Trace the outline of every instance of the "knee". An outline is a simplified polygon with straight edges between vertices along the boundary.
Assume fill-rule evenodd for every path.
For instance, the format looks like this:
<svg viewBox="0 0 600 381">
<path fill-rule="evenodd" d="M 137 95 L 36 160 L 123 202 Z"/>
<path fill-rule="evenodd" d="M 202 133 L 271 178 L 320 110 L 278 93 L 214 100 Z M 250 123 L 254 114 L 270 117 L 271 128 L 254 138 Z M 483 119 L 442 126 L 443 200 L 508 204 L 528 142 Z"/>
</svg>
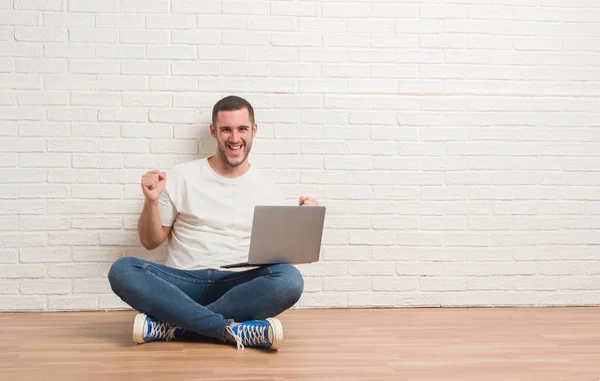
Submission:
<svg viewBox="0 0 600 381">
<path fill-rule="evenodd" d="M 280 264 L 272 267 L 273 274 L 278 274 L 278 277 L 281 281 L 278 290 L 278 294 L 286 301 L 290 304 L 290 307 L 296 303 L 301 297 L 304 287 L 304 283 L 303 276 L 297 268 L 288 264 Z"/>
<path fill-rule="evenodd" d="M 127 280 L 132 276 L 132 271 L 136 265 L 139 265 L 140 261 L 138 258 L 132 257 L 123 257 L 116 260 L 112 265 L 108 273 L 108 279 L 112 289 L 116 292 L 122 285 L 127 284 Z"/>
</svg>

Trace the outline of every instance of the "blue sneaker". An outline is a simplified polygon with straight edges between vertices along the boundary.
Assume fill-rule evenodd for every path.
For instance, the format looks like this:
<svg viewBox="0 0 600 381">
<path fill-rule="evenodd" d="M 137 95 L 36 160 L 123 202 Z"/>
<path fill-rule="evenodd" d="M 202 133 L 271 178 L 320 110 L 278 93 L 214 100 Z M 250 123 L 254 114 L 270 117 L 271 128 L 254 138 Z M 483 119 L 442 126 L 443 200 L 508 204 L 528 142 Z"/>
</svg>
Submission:
<svg viewBox="0 0 600 381">
<path fill-rule="evenodd" d="M 278 349 L 283 340 L 283 328 L 281 322 L 276 318 L 267 318 L 269 319 L 243 322 L 235 326 L 227 326 L 227 330 L 228 332 L 236 342 L 238 350 L 243 350 L 245 346 L 272 349 Z"/>
<path fill-rule="evenodd" d="M 139 313 L 136 317 L 134 322 L 133 337 L 133 341 L 139 344 L 152 341 L 163 340 L 168 341 L 182 336 L 185 331 L 183 328 L 156 320 L 143 313 Z"/>
</svg>

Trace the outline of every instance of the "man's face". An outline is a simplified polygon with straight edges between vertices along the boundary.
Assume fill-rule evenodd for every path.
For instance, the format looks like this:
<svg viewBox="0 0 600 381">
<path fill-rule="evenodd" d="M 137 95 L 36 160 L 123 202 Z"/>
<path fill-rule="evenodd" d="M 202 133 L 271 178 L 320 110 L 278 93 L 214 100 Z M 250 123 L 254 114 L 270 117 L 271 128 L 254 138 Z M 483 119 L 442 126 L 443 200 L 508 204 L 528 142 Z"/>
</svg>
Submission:
<svg viewBox="0 0 600 381">
<path fill-rule="evenodd" d="M 218 151 L 219 155 L 224 162 L 231 167 L 237 167 L 245 162 L 251 149 L 253 138 L 257 131 L 257 124 L 252 124 L 247 108 L 230 111 L 219 111 L 217 115 L 217 126 L 211 124 L 210 129 L 212 136 L 216 138 L 218 145 Z"/>
</svg>

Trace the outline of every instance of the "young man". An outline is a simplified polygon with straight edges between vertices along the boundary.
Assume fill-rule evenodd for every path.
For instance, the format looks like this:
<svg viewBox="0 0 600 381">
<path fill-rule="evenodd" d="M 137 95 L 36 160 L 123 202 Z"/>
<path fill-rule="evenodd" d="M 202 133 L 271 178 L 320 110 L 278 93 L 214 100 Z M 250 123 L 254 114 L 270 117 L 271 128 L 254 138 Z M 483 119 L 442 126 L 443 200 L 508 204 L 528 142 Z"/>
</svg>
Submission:
<svg viewBox="0 0 600 381">
<path fill-rule="evenodd" d="M 247 161 L 257 129 L 252 106 L 242 98 L 230 95 L 216 103 L 213 110 L 210 132 L 218 143 L 216 153 L 207 159 L 196 160 L 176 166 L 167 174 L 158 170 L 146 173 L 142 178 L 141 184 L 145 199 L 143 210 L 138 223 L 139 240 L 146 249 L 155 249 L 168 239 L 169 254 L 167 264 L 162 265 L 132 257 L 122 257 L 111 266 L 108 276 L 113 291 L 127 303 L 140 312 L 134 320 L 133 340 L 139 343 L 158 340 L 170 340 L 180 337 L 187 331 L 237 344 L 238 351 L 246 346 L 277 349 L 283 340 L 283 328 L 276 316 L 296 304 L 303 290 L 303 278 L 295 267 L 285 264 L 272 265 L 241 271 L 219 271 L 220 265 L 242 262 L 247 259 L 254 206 L 284 204 L 284 197 L 275 185 L 260 174 Z M 316 201 L 308 197 L 300 197 L 299 205 L 319 205 Z"/>
</svg>

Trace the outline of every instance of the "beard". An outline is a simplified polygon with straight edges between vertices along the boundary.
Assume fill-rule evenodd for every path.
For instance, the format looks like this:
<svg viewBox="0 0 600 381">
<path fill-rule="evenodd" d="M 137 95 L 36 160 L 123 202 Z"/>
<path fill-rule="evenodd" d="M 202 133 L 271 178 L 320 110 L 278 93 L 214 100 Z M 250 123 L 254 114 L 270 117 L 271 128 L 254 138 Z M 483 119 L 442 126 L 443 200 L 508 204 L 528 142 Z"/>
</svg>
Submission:
<svg viewBox="0 0 600 381">
<path fill-rule="evenodd" d="M 219 154 L 222 160 L 230 167 L 234 168 L 242 164 L 246 161 L 249 154 L 252 146 L 252 142 L 249 142 L 249 144 L 243 144 L 240 149 L 244 149 L 244 153 L 242 157 L 235 157 L 240 160 L 235 162 L 230 160 L 227 154 L 228 149 L 225 144 L 218 143 Z"/>
</svg>

